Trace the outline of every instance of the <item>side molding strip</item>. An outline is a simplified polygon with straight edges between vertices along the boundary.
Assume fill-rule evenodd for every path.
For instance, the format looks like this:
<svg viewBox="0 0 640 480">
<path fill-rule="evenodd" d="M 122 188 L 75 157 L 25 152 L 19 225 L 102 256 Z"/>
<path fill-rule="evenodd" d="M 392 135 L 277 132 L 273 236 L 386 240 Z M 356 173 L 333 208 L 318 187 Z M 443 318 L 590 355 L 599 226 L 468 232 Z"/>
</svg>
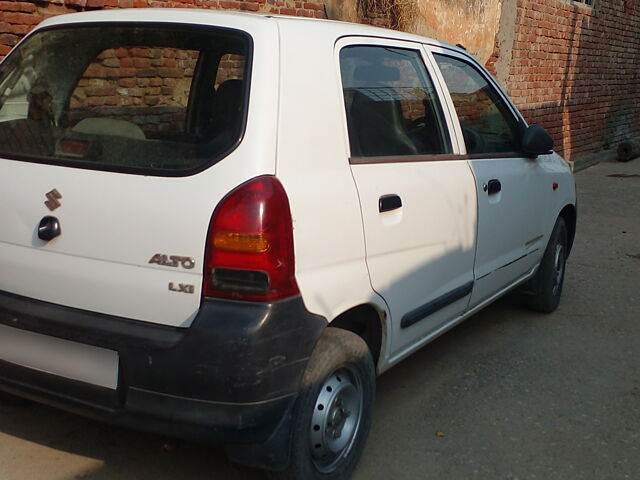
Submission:
<svg viewBox="0 0 640 480">
<path fill-rule="evenodd" d="M 471 293 L 474 285 L 474 280 L 467 283 L 409 312 L 402 317 L 400 325 L 403 329 L 408 327 L 426 318 L 439 310 L 460 299 L 463 298 Z"/>
</svg>

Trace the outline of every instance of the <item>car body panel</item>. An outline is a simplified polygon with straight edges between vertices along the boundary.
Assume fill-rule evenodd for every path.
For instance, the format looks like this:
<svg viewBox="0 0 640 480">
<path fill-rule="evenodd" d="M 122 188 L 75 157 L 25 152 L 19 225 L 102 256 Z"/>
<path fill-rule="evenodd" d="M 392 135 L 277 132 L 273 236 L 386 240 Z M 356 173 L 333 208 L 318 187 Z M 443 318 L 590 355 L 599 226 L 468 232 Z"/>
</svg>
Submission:
<svg viewBox="0 0 640 480">
<path fill-rule="evenodd" d="M 334 45 L 337 33 L 333 32 L 334 22 L 309 22 L 278 18 L 281 42 L 280 102 L 278 128 L 278 158 L 276 172 L 291 200 L 290 204 L 293 221 L 296 265 L 296 279 L 306 306 L 311 311 L 332 320 L 353 307 L 362 304 L 371 305 L 383 313 L 387 305 L 371 288 L 365 260 L 365 250 L 358 194 L 349 168 L 348 155 L 348 142 L 338 69 L 335 59 Z M 308 35 L 322 39 L 307 46 L 303 56 L 297 39 Z"/>
<path fill-rule="evenodd" d="M 211 216 L 218 202 L 230 191 L 250 178 L 275 172 L 275 159 L 278 61 L 276 56 L 278 39 L 274 22 L 250 18 L 242 26 L 256 26 L 250 32 L 255 41 L 249 116 L 243 140 L 233 152 L 210 168 L 192 176 L 171 178 L 148 175 L 134 175 L 4 159 L 0 163 L 0 178 L 9 179 L 0 191 L 0 202 L 14 207 L 0 211 L 0 223 L 5 226 L 0 233 L 0 255 L 7 260 L 0 278 L 0 289 L 41 300 L 144 321 L 187 327 L 199 309 L 205 241 Z M 37 237 L 37 228 L 41 219 L 50 214 L 59 219 L 62 234 L 47 243 Z M 89 15 L 83 21 L 167 21 L 167 11 L 147 15 L 141 20 L 135 16 Z M 193 259 L 195 265 L 191 268 L 149 262 L 155 254 Z M 61 195 L 59 208 L 51 212 L 45 204 L 47 193 L 54 189 Z M 187 293 L 169 285 L 188 285 Z M 44 27 L 56 26 L 58 21 L 43 22 Z M 197 19 L 193 12 L 186 17 Z M 69 20 L 72 24 L 77 17 L 71 16 Z"/>
</svg>

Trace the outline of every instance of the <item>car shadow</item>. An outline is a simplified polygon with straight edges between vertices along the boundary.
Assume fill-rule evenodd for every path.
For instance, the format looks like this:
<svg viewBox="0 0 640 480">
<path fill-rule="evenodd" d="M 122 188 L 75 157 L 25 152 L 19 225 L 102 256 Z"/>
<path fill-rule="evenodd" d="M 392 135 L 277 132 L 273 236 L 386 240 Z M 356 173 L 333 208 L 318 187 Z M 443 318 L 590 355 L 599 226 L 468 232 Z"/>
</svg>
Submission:
<svg viewBox="0 0 640 480">
<path fill-rule="evenodd" d="M 34 478 L 53 480 L 105 480 L 109 479 L 166 480 L 179 478 L 200 479 L 258 480 L 264 478 L 262 472 L 233 464 L 228 461 L 221 446 L 197 444 L 147 433 L 128 430 L 98 422 L 34 403 L 17 406 L 0 401 L 0 444 L 5 452 L 12 452 L 2 462 L 9 478 L 25 478 L 24 471 L 33 470 L 39 472 Z M 66 463 L 65 467 L 47 471 L 53 460 Z M 25 456 L 24 449 L 30 451 Z"/>
</svg>

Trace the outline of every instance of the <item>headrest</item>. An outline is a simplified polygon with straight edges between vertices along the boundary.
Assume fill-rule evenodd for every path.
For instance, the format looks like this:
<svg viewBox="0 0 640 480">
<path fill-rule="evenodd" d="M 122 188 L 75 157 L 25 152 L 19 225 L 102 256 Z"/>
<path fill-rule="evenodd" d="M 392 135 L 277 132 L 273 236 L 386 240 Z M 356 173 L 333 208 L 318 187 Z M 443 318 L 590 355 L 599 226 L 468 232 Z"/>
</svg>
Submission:
<svg viewBox="0 0 640 480">
<path fill-rule="evenodd" d="M 235 95 L 239 97 L 242 91 L 242 80 L 236 79 L 225 80 L 222 84 L 220 84 L 217 90 L 218 95 L 226 96 L 230 95 L 235 97 Z"/>
</svg>

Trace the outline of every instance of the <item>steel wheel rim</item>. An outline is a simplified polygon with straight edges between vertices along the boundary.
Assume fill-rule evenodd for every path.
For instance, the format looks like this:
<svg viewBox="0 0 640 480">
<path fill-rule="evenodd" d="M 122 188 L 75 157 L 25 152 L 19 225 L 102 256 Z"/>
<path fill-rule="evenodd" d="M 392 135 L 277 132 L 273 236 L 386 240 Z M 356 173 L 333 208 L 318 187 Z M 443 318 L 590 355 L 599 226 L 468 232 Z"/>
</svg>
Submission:
<svg viewBox="0 0 640 480">
<path fill-rule="evenodd" d="M 350 452 L 353 447 L 361 424 L 363 401 L 363 391 L 362 382 L 358 374 L 351 367 L 344 367 L 331 374 L 323 383 L 316 400 L 310 426 L 310 446 L 314 464 L 319 471 L 326 473 L 333 471 L 337 466 Z"/>
<path fill-rule="evenodd" d="M 555 245 L 554 260 L 554 276 L 552 290 L 552 295 L 557 296 L 561 287 L 564 271 L 564 246 L 560 242 Z"/>
</svg>

